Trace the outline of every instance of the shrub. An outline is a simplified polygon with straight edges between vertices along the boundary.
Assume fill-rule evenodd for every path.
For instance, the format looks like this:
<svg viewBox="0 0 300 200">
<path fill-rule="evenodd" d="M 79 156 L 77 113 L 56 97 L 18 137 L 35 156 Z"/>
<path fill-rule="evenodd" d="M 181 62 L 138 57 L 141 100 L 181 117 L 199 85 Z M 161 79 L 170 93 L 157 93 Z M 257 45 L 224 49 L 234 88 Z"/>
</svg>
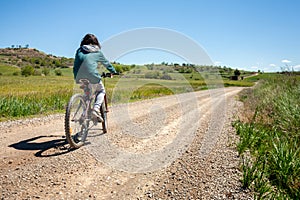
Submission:
<svg viewBox="0 0 300 200">
<path fill-rule="evenodd" d="M 14 76 L 17 76 L 21 73 L 19 71 L 13 72 L 12 76 L 13 75 Z"/>
<path fill-rule="evenodd" d="M 115 68 L 117 72 L 121 73 L 125 70 L 123 70 L 121 65 L 114 65 Z"/>
<path fill-rule="evenodd" d="M 36 76 L 41 76 L 42 72 L 41 74 L 41 71 L 37 70 L 35 70 L 33 75 Z"/>
<path fill-rule="evenodd" d="M 55 69 L 55 71 L 54 71 L 56 76 L 62 76 L 63 75 L 61 70 L 59 69 Z"/>
<path fill-rule="evenodd" d="M 166 74 L 165 74 L 161 76 L 161 79 L 168 80 L 172 80 L 172 77 L 170 75 Z"/>
<path fill-rule="evenodd" d="M 35 71 L 34 67 L 29 65 L 26 66 L 22 68 L 21 69 L 21 74 L 26 77 L 29 76 L 33 75 Z"/>
<path fill-rule="evenodd" d="M 44 67 L 42 71 L 42 75 L 43 73 L 46 77 L 47 76 L 50 74 L 50 70 L 51 69 Z"/>
<path fill-rule="evenodd" d="M 149 71 L 151 72 L 147 72 L 145 75 L 145 78 L 154 79 L 158 79 L 160 77 L 160 73 L 157 71 Z"/>
</svg>

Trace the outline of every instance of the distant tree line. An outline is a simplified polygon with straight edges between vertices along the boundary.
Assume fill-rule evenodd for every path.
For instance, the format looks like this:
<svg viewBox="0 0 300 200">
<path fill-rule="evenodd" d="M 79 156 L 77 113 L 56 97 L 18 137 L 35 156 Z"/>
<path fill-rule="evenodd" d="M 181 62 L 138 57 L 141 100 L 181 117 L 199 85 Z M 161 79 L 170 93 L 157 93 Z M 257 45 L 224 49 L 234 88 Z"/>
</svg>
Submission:
<svg viewBox="0 0 300 200">
<path fill-rule="evenodd" d="M 11 48 L 26 48 L 26 49 L 29 48 L 29 44 L 27 44 L 23 47 L 21 46 L 23 45 L 11 45 Z"/>
</svg>

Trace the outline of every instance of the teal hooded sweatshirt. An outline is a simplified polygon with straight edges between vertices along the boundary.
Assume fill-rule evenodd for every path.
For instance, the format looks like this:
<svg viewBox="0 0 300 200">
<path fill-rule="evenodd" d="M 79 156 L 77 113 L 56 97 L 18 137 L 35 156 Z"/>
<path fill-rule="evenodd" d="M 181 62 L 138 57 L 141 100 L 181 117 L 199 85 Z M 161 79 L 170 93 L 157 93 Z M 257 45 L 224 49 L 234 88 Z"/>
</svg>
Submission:
<svg viewBox="0 0 300 200">
<path fill-rule="evenodd" d="M 74 78 L 77 83 L 78 83 L 80 79 L 87 79 L 93 84 L 99 83 L 101 79 L 101 75 L 99 73 L 97 68 L 99 62 L 103 64 L 111 73 L 116 73 L 116 70 L 104 56 L 99 47 L 95 45 L 84 45 L 79 48 L 76 52 L 73 69 Z"/>
</svg>

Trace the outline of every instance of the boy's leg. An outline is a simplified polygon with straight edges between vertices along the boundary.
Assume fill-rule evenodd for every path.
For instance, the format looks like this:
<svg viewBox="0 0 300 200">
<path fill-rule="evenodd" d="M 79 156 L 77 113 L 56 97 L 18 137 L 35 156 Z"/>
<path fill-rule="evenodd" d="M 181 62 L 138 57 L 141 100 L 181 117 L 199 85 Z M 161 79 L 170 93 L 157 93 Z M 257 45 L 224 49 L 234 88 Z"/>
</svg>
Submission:
<svg viewBox="0 0 300 200">
<path fill-rule="evenodd" d="M 105 92 L 106 91 L 102 92 L 104 91 L 100 91 L 97 95 L 95 100 L 94 107 L 95 110 L 100 110 L 101 105 L 104 100 Z"/>
<path fill-rule="evenodd" d="M 96 85 L 95 91 L 97 94 L 94 105 L 94 109 L 96 109 L 100 110 L 101 105 L 104 99 L 105 93 L 105 89 L 103 84 L 101 80 L 99 83 L 99 84 Z"/>
<path fill-rule="evenodd" d="M 98 118 L 99 123 L 100 122 L 104 121 L 103 120 L 101 116 L 100 109 L 102 102 L 103 104 L 105 93 L 105 89 L 103 84 L 100 80 L 99 84 L 95 85 L 96 89 L 95 87 L 95 92 L 97 93 L 97 97 L 96 95 L 94 106 L 93 109 L 93 115 Z"/>
</svg>

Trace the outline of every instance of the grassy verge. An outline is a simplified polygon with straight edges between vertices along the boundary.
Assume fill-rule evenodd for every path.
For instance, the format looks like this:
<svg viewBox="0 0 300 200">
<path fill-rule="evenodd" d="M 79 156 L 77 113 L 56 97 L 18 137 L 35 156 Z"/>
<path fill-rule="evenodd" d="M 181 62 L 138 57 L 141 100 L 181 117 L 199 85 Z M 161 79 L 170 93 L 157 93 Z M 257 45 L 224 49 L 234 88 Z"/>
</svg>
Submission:
<svg viewBox="0 0 300 200">
<path fill-rule="evenodd" d="M 70 97 L 73 91 L 73 80 L 69 77 L 57 77 L 53 76 L 49 77 L 35 76 L 30 77 L 10 76 L 1 76 L 0 79 L 1 88 L 0 91 L 0 121 L 11 119 L 20 118 L 26 116 L 38 115 L 43 114 L 48 114 L 63 111 L 66 103 Z"/>
<path fill-rule="evenodd" d="M 267 75 L 260 77 L 261 81 L 253 90 L 248 90 L 241 94 L 241 98 L 244 102 L 245 106 L 245 115 L 242 120 L 234 123 L 240 138 L 237 148 L 242 160 L 241 165 L 243 173 L 242 183 L 245 188 L 249 188 L 255 191 L 255 199 L 300 199 L 300 104 L 300 76 L 272 75 Z"/>
</svg>

